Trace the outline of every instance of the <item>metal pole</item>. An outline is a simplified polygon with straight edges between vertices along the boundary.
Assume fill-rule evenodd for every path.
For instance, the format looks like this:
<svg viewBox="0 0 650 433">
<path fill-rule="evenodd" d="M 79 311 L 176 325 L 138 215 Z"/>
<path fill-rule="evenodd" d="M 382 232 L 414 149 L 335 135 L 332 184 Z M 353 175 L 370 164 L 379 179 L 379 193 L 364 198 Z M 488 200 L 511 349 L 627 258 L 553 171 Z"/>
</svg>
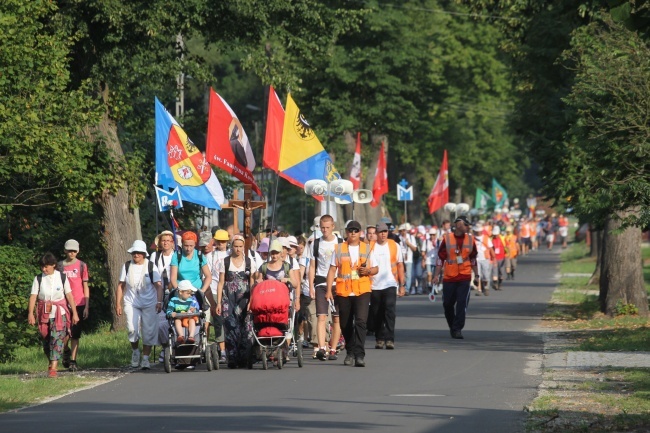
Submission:
<svg viewBox="0 0 650 433">
<path fill-rule="evenodd" d="M 405 223 L 408 222 L 407 211 L 407 202 L 405 199 L 404 204 L 404 221 Z"/>
<path fill-rule="evenodd" d="M 276 174 L 276 181 L 273 202 L 273 211 L 271 217 L 271 227 L 270 225 L 271 230 L 269 240 L 269 248 L 270 248 L 272 240 L 273 240 L 273 230 L 275 218 L 276 210 L 277 195 L 279 180 L 279 174 Z M 270 250 L 269 253 L 267 257 L 267 263 L 269 262 L 270 258 Z"/>
</svg>

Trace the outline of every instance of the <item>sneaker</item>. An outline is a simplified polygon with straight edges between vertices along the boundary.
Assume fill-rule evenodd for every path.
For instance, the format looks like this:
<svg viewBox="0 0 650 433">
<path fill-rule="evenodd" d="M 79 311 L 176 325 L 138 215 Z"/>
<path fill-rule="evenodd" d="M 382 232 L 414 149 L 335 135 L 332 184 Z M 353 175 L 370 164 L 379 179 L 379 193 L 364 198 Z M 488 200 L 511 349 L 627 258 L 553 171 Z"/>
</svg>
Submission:
<svg viewBox="0 0 650 433">
<path fill-rule="evenodd" d="M 63 352 L 62 363 L 63 367 L 67 369 L 68 368 L 70 367 L 71 355 L 71 350 L 69 347 L 65 347 Z"/>
<path fill-rule="evenodd" d="M 457 331 L 451 331 L 451 337 L 455 339 L 464 339 L 464 338 L 461 331 L 459 330 Z"/>
<path fill-rule="evenodd" d="M 176 341 L 178 345 L 179 344 L 184 344 L 185 340 L 186 339 L 182 336 L 178 336 Z"/>
<path fill-rule="evenodd" d="M 195 344 L 195 339 L 191 337 L 190 337 L 186 339 L 186 344 Z"/>
<path fill-rule="evenodd" d="M 416 295 L 416 291 L 415 290 L 411 290 L 409 293 L 409 295 Z"/>
<path fill-rule="evenodd" d="M 148 356 L 143 356 L 141 364 L 141 369 L 144 370 L 148 370 L 151 368 L 149 358 Z"/>
<path fill-rule="evenodd" d="M 338 359 L 337 352 L 335 350 L 331 350 L 327 359 L 330 360 L 336 360 Z"/>
<path fill-rule="evenodd" d="M 477 290 L 475 294 L 475 296 L 481 296 L 482 293 L 481 290 Z"/>
<path fill-rule="evenodd" d="M 387 341 L 386 344 L 386 349 L 389 350 L 394 350 L 395 348 L 394 342 L 392 341 Z"/>
<path fill-rule="evenodd" d="M 316 353 L 316 356 L 318 360 L 325 361 L 326 359 L 326 352 L 324 348 L 320 348 Z"/>
<path fill-rule="evenodd" d="M 353 364 L 355 359 L 353 355 L 349 354 L 345 357 L 343 364 L 347 366 L 352 366 Z"/>
<path fill-rule="evenodd" d="M 159 356 L 158 361 L 160 363 L 164 363 L 165 349 L 162 349 Z"/>
<path fill-rule="evenodd" d="M 186 368 L 186 370 L 195 370 L 196 366 L 195 368 L 195 365 L 188 365 Z"/>
<path fill-rule="evenodd" d="M 484 296 L 489 296 L 489 289 L 484 289 L 483 292 Z"/>
<path fill-rule="evenodd" d="M 302 347 L 305 348 L 309 348 L 311 345 L 308 341 L 304 340 L 302 342 Z"/>
<path fill-rule="evenodd" d="M 341 335 L 337 344 L 336 350 L 343 350 L 341 349 L 345 348 L 345 343 L 346 345 L 343 335 Z"/>
<path fill-rule="evenodd" d="M 365 362 L 364 357 L 357 357 L 355 361 L 355 367 L 365 367 Z"/>
<path fill-rule="evenodd" d="M 385 342 L 382 340 L 377 340 L 375 345 L 375 349 L 383 349 L 384 347 Z"/>
<path fill-rule="evenodd" d="M 56 378 L 57 376 L 57 370 L 55 369 L 49 369 L 48 372 L 48 377 L 51 378 Z"/>
<path fill-rule="evenodd" d="M 219 359 L 219 364 L 226 364 L 227 362 L 226 355 L 224 354 L 222 354 Z"/>
<path fill-rule="evenodd" d="M 79 369 L 78 368 L 77 364 L 75 360 L 70 360 L 70 362 L 68 370 L 71 372 L 75 372 Z"/>
<path fill-rule="evenodd" d="M 131 367 L 136 368 L 140 365 L 140 351 L 137 349 L 132 351 L 132 354 Z"/>
</svg>

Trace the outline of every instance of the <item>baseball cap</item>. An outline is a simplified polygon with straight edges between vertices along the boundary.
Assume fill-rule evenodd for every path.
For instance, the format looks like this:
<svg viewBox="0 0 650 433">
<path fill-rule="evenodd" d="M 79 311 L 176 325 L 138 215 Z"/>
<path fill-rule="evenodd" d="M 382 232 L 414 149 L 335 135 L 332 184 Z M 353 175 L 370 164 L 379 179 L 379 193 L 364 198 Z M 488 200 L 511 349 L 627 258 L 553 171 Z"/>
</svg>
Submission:
<svg viewBox="0 0 650 433">
<path fill-rule="evenodd" d="M 432 229 L 429 229 L 428 234 L 431 235 L 438 235 L 438 230 L 434 228 L 430 228 Z"/>
<path fill-rule="evenodd" d="M 470 226 L 470 223 L 468 219 L 465 215 L 460 215 L 462 216 L 458 216 L 454 221 L 454 223 L 456 223 L 460 221 L 462 221 L 466 226 Z"/>
<path fill-rule="evenodd" d="M 71 239 L 67 241 L 66 242 L 64 246 L 64 250 L 69 251 L 79 251 L 79 245 L 78 241 L 74 240 L 75 239 Z"/>
<path fill-rule="evenodd" d="M 294 236 L 289 236 L 286 238 L 291 248 L 292 247 L 296 247 L 298 246 L 298 242 L 296 237 Z"/>
<path fill-rule="evenodd" d="M 377 224 L 376 229 L 377 232 L 387 231 L 389 230 L 388 226 L 385 222 L 381 222 Z"/>
<path fill-rule="evenodd" d="M 189 290 L 193 292 L 194 292 L 197 290 L 192 284 L 189 280 L 180 280 L 178 284 L 178 290 Z"/>
<path fill-rule="evenodd" d="M 355 229 L 359 230 L 360 232 L 362 229 L 360 223 L 357 221 L 352 220 L 348 222 L 346 226 L 346 230 Z"/>
<path fill-rule="evenodd" d="M 199 237 L 199 241 L 198 246 L 200 247 L 209 245 L 210 241 L 211 241 L 212 237 L 210 232 L 201 232 Z"/>
<path fill-rule="evenodd" d="M 278 237 L 277 239 L 282 246 L 283 247 L 289 249 L 291 248 L 291 246 L 287 237 Z"/>
</svg>

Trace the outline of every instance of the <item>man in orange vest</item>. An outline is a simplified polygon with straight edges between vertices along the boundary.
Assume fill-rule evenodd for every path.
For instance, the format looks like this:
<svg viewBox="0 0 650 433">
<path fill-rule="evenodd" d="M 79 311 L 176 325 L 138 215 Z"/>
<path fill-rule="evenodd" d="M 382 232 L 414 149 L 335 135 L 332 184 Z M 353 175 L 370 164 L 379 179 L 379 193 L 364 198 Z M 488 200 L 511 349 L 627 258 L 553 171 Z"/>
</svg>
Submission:
<svg viewBox="0 0 650 433">
<path fill-rule="evenodd" d="M 468 233 L 470 224 L 466 216 L 462 215 L 454 220 L 454 232 L 450 234 L 445 234 L 439 249 L 436 273 L 433 283 L 437 285 L 444 273 L 443 282 L 443 307 L 452 338 L 463 339 L 462 330 L 465 324 L 466 310 L 469 302 L 472 273 L 479 275 L 476 262 L 477 252 L 474 237 Z M 474 281 L 475 285 L 478 286 L 478 281 Z"/>
<path fill-rule="evenodd" d="M 518 242 L 517 237 L 513 232 L 513 226 L 509 225 L 506 228 L 505 244 L 506 252 L 506 279 L 514 280 L 514 274 L 516 269 L 517 263 L 517 257 L 520 252 L 520 246 Z"/>
<path fill-rule="evenodd" d="M 334 306 L 338 310 L 340 326 L 346 342 L 347 355 L 344 361 L 345 366 L 353 364 L 357 367 L 365 367 L 365 351 L 364 347 L 367 330 L 367 322 L 371 292 L 371 282 L 370 277 L 378 273 L 378 268 L 374 263 L 373 255 L 368 245 L 360 242 L 361 224 L 353 220 L 346 225 L 347 240 L 341 244 L 337 245 L 331 260 L 330 267 L 327 277 L 327 299 L 334 302 Z M 336 282 L 335 293 L 331 290 L 336 276 Z"/>
<path fill-rule="evenodd" d="M 381 221 L 377 226 L 378 240 L 370 244 L 370 248 L 378 268 L 378 273 L 372 277 L 372 287 L 369 320 L 375 333 L 376 341 L 375 349 L 394 349 L 394 334 L 396 315 L 396 297 L 405 295 L 405 279 L 402 254 L 398 245 L 392 240 L 388 239 L 388 226 Z"/>
</svg>

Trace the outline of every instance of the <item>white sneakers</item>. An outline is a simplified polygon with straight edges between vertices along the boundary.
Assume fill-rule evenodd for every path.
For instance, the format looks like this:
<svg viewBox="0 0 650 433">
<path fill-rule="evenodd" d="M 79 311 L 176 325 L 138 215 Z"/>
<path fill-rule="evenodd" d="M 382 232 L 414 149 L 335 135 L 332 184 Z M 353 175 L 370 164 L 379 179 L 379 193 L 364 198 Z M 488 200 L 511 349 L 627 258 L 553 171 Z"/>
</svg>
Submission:
<svg viewBox="0 0 650 433">
<path fill-rule="evenodd" d="M 132 355 L 131 366 L 132 368 L 136 368 L 139 367 L 140 363 L 140 353 L 139 349 L 135 349 L 137 350 L 133 350 Z"/>
<path fill-rule="evenodd" d="M 143 358 L 141 364 L 141 369 L 144 370 L 148 370 L 151 368 L 149 358 L 148 356 L 143 356 Z"/>
</svg>

